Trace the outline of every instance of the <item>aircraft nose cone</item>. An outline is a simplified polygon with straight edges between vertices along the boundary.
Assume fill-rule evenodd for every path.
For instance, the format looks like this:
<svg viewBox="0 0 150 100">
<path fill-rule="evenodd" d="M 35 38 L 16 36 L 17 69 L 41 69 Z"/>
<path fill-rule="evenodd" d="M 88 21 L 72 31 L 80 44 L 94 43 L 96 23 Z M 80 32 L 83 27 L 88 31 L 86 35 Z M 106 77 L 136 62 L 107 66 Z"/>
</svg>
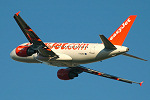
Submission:
<svg viewBox="0 0 150 100">
<path fill-rule="evenodd" d="M 15 49 L 10 53 L 10 57 L 14 60 L 15 60 L 17 56 L 15 50 Z"/>
</svg>

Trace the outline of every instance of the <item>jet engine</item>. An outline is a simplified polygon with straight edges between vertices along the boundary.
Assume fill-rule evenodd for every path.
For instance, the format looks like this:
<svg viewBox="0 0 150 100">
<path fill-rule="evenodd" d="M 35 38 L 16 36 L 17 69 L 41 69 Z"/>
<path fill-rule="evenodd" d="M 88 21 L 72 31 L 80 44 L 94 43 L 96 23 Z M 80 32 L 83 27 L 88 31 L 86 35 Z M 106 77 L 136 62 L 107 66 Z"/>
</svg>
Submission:
<svg viewBox="0 0 150 100">
<path fill-rule="evenodd" d="M 74 79 L 74 77 L 78 77 L 78 73 L 74 71 L 71 69 L 60 69 L 59 71 L 58 69 L 57 76 L 58 78 L 62 80 L 67 80 Z"/>
<path fill-rule="evenodd" d="M 18 46 L 16 49 L 16 54 L 21 57 L 33 56 L 31 55 L 37 52 L 34 50 L 30 47 L 30 46 Z"/>
</svg>

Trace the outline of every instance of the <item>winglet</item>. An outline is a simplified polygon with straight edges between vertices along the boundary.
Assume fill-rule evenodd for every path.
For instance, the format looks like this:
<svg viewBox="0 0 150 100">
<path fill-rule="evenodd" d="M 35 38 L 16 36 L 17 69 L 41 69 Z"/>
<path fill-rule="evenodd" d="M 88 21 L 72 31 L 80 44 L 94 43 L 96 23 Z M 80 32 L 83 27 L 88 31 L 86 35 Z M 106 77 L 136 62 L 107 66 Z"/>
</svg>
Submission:
<svg viewBox="0 0 150 100">
<path fill-rule="evenodd" d="M 17 17 L 21 11 L 20 11 L 16 13 Z"/>
<path fill-rule="evenodd" d="M 143 85 L 141 84 L 145 81 L 143 81 L 139 83 L 141 87 Z"/>
</svg>

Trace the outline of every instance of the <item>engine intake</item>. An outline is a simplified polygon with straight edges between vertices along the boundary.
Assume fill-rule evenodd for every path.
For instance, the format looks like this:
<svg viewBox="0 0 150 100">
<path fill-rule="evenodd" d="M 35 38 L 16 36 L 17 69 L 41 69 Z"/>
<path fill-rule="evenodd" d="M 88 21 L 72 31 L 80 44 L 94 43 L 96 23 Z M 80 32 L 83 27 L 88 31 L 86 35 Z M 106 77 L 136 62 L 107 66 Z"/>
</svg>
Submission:
<svg viewBox="0 0 150 100">
<path fill-rule="evenodd" d="M 18 46 L 16 49 L 16 54 L 21 57 L 24 57 L 31 56 L 35 53 L 37 52 L 34 50 L 29 46 Z"/>
</svg>

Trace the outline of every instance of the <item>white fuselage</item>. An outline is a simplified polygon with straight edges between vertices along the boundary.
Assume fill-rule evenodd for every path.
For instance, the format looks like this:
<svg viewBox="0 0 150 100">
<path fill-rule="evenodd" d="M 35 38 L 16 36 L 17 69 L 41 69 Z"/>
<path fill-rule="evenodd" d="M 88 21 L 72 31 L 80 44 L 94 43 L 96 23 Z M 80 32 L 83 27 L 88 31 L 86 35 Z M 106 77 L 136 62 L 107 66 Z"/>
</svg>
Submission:
<svg viewBox="0 0 150 100">
<path fill-rule="evenodd" d="M 45 43 L 49 48 L 59 56 L 59 58 L 51 57 L 45 57 L 41 56 L 36 53 L 31 56 L 25 57 L 21 57 L 16 54 L 16 48 L 12 51 L 10 55 L 12 58 L 13 59 L 17 61 L 31 63 L 44 63 L 55 66 L 62 67 L 74 67 L 80 65 L 78 64 L 83 64 L 95 62 L 105 60 L 103 59 L 108 59 L 108 58 L 116 56 L 128 51 L 128 48 L 123 46 L 119 46 L 115 45 L 115 47 L 118 49 L 113 50 L 105 49 L 104 45 L 103 44 L 93 43 Z M 28 43 L 24 43 L 23 46 L 26 45 L 30 46 L 30 44 Z"/>
</svg>

